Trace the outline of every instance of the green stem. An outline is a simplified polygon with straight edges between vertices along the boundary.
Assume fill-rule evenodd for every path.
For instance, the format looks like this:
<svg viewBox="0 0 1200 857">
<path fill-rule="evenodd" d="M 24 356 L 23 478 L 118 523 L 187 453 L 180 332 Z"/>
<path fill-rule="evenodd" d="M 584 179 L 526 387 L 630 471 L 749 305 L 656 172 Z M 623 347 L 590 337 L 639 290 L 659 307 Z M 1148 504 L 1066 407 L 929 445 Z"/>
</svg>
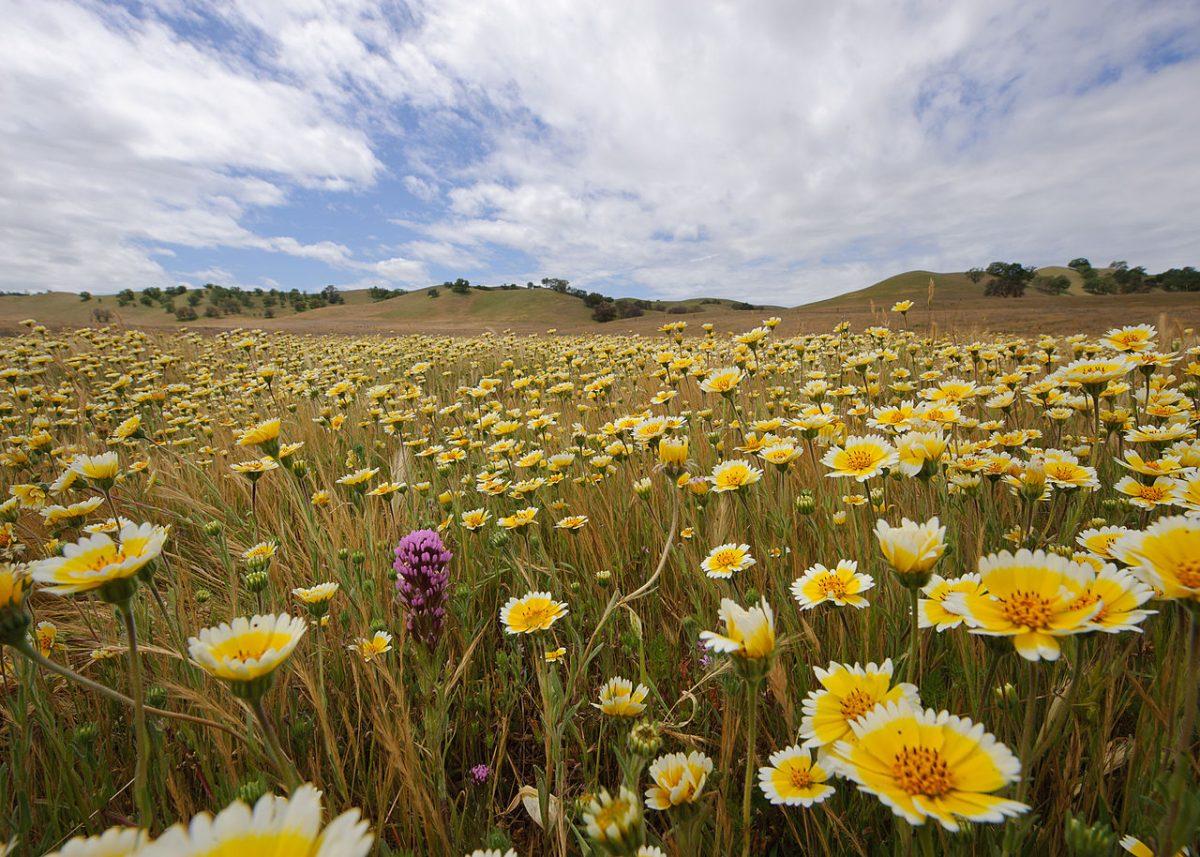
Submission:
<svg viewBox="0 0 1200 857">
<path fill-rule="evenodd" d="M 916 587 L 909 587 L 912 614 L 911 620 L 909 663 L 908 673 L 912 677 L 911 682 L 919 687 L 921 679 L 921 671 L 919 661 L 919 637 L 918 614 L 918 603 L 920 592 Z"/>
<path fill-rule="evenodd" d="M 746 764 L 742 805 L 742 832 L 743 842 L 742 853 L 743 857 L 750 857 L 750 828 L 751 802 L 755 769 L 755 754 L 757 723 L 758 683 L 757 679 L 749 679 L 746 683 L 747 735 Z"/>
<path fill-rule="evenodd" d="M 138 653 L 136 623 L 131 598 L 118 605 L 118 610 L 123 617 L 128 639 L 128 659 L 130 670 L 131 697 L 133 702 L 134 721 L 137 744 L 137 754 L 135 771 L 134 794 L 142 827 L 149 829 L 153 827 L 153 810 L 148 780 L 151 743 L 146 720 L 140 660 Z"/>
<path fill-rule="evenodd" d="M 133 699 L 113 689 L 89 679 L 67 667 L 43 656 L 26 642 L 12 645 L 16 651 L 35 664 L 49 671 L 75 682 L 88 689 L 98 693 L 113 701 L 132 708 L 135 704 Z M 229 727 L 215 721 L 184 713 L 171 711 L 150 706 L 144 706 L 144 710 L 153 716 L 184 721 L 216 729 L 237 737 L 238 733 Z"/>
<path fill-rule="evenodd" d="M 295 766 L 283 750 L 279 742 L 276 732 L 263 707 L 261 696 L 250 702 L 249 706 L 260 726 L 264 739 L 264 744 L 276 770 L 290 792 L 294 792 L 301 784 L 301 779 Z"/>
</svg>

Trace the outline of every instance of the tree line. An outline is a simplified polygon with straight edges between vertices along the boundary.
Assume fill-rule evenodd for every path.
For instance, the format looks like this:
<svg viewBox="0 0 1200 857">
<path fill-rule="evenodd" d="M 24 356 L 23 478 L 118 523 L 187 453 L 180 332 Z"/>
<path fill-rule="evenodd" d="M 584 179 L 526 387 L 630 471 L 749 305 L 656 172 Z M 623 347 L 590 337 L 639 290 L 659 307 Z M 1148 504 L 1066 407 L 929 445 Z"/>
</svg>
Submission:
<svg viewBox="0 0 1200 857">
<path fill-rule="evenodd" d="M 1112 261 L 1103 269 L 1096 269 L 1087 258 L 1080 257 L 1070 261 L 1067 266 L 1079 274 L 1083 290 L 1090 294 L 1129 294 L 1149 292 L 1155 289 L 1171 292 L 1200 292 L 1200 272 L 1191 266 L 1172 268 L 1157 274 L 1149 274 L 1144 266 L 1130 267 L 1125 260 Z M 969 270 L 966 275 L 975 284 L 984 283 L 984 295 L 999 297 L 1022 297 L 1029 287 L 1046 294 L 1057 295 L 1065 293 L 1070 289 L 1071 279 L 1064 274 L 1042 274 L 1037 268 L 1017 262 L 994 261 L 984 268 L 976 267 Z"/>
</svg>

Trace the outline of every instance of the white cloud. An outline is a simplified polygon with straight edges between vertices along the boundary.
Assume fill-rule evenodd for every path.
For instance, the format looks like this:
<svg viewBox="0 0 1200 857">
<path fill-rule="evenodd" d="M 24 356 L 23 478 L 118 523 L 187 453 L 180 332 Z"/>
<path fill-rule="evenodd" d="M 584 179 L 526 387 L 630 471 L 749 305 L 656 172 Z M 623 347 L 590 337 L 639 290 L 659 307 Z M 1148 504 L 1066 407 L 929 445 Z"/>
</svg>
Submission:
<svg viewBox="0 0 1200 857">
<path fill-rule="evenodd" d="M 0 98 L 7 107 L 0 128 L 0 287 L 118 287 L 163 277 L 162 245 L 205 248 L 244 247 L 283 253 L 395 283 L 420 284 L 433 273 L 497 280 L 560 274 L 580 285 L 676 295 L 708 293 L 787 303 L 826 296 L 908 268 L 960 269 L 1001 257 L 1048 265 L 1079 255 L 1166 267 L 1200 258 L 1200 175 L 1193 163 L 1200 118 L 1190 101 L 1200 88 L 1200 7 L 1191 1 L 1082 0 L 883 4 L 869 0 L 695 4 L 663 0 L 570 4 L 546 0 L 423 0 L 401 8 L 360 0 L 245 0 L 201 6 L 181 0 L 157 0 L 134 16 L 100 5 L 0 0 Z M 379 238 L 370 248 L 339 230 L 306 242 L 254 228 L 258 209 L 298 212 L 297 187 L 335 193 Z M 394 178 L 408 193 L 395 201 L 370 188 L 381 175 Z M 220 33 L 214 45 L 196 33 Z"/>
</svg>

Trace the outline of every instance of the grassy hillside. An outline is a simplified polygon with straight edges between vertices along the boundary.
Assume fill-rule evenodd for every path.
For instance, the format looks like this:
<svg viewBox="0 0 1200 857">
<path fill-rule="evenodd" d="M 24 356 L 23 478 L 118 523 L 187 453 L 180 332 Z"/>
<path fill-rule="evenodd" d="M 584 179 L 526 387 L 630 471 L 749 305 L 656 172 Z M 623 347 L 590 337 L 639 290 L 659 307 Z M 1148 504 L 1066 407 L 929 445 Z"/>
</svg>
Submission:
<svg viewBox="0 0 1200 857">
<path fill-rule="evenodd" d="M 1166 327 L 1200 327 L 1200 298 L 1196 294 L 1152 292 L 1146 294 L 1093 296 L 1082 291 L 1079 274 L 1065 267 L 1045 267 L 1041 275 L 1066 275 L 1073 285 L 1067 294 L 1052 297 L 1031 288 L 1022 299 L 985 298 L 983 283 L 975 284 L 962 272 L 911 271 L 889 277 L 869 287 L 799 307 L 739 309 L 733 301 L 696 298 L 682 301 L 657 302 L 640 317 L 597 323 L 592 318 L 592 310 L 576 297 L 543 289 L 489 290 L 472 289 L 463 295 L 441 287 L 433 298 L 428 288 L 374 302 L 366 290 L 341 292 L 344 303 L 297 312 L 289 305 L 275 306 L 269 319 L 260 303 L 219 317 L 205 317 L 206 300 L 196 307 L 200 317 L 183 323 L 157 305 L 118 306 L 115 296 L 100 296 L 84 302 L 76 294 L 54 293 L 25 296 L 0 296 L 0 332 L 15 330 L 22 319 L 31 318 L 54 328 L 95 325 L 94 311 L 109 312 L 111 324 L 151 328 L 225 329 L 235 327 L 293 330 L 298 332 L 475 334 L 483 331 L 537 333 L 555 329 L 565 333 L 592 332 L 653 334 L 667 321 L 685 321 L 694 333 L 707 322 L 724 331 L 744 330 L 775 314 L 782 318 L 782 333 L 826 331 L 844 319 L 855 325 L 902 323 L 889 309 L 898 300 L 914 301 L 906 323 L 922 329 L 1065 333 L 1075 331 L 1096 332 L 1116 325 L 1147 322 Z M 187 298 L 180 296 L 174 305 L 183 306 Z"/>
</svg>

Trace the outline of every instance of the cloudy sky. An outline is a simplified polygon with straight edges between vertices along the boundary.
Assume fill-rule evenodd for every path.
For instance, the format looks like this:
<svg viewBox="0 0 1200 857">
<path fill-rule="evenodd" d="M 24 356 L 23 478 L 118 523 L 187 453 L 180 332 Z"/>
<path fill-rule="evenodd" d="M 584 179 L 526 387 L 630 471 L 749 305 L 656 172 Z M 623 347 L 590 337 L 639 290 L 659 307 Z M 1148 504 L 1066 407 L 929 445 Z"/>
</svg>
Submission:
<svg viewBox="0 0 1200 857">
<path fill-rule="evenodd" d="M 418 286 L 460 276 L 485 284 L 557 276 L 612 294 L 669 297 L 704 294 L 796 303 L 851 289 L 906 269 L 960 270 L 1000 258 L 1055 265 L 1082 254 L 1099 263 L 1119 258 L 1156 269 L 1200 262 L 1200 3 L 1087 0 L 755 2 L 512 0 L 259 0 L 115 2 L 0 0 L 0 290 L 108 290 L 185 282 L 293 287 Z"/>
</svg>

